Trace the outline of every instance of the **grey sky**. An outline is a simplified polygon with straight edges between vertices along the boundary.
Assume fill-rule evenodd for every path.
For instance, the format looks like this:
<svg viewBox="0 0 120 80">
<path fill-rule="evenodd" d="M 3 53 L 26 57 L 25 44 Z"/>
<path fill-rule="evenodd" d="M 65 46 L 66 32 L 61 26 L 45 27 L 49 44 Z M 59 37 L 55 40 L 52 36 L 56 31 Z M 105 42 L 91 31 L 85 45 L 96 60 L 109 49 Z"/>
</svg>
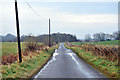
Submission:
<svg viewBox="0 0 120 80">
<path fill-rule="evenodd" d="M 96 2 L 93 0 L 93 2 L 67 2 L 69 1 L 63 2 L 41 2 L 37 1 L 35 2 L 31 2 L 34 0 L 27 0 L 32 7 L 33 7 L 35 11 L 41 15 L 41 16 L 36 15 L 29 7 L 25 2 L 25 0 L 21 0 L 23 1 L 18 0 L 19 17 L 20 21 L 20 25 L 21 35 L 23 34 L 27 34 L 32 33 L 35 35 L 46 34 L 48 33 L 48 18 L 51 18 L 51 32 L 54 33 L 59 32 L 66 33 L 70 33 L 75 35 L 79 38 L 84 38 L 85 34 L 91 34 L 91 35 L 97 32 L 100 32 L 111 33 L 118 30 L 118 9 L 118 5 L 117 0 L 113 1 L 113 0 L 110 1 L 112 2 Z M 0 32 L 0 34 L 4 35 L 8 33 L 12 33 L 12 34 L 16 35 L 15 13 L 14 8 L 14 0 L 9 1 L 9 2 L 4 2 L 1 4 L 0 2 L 0 9 L 1 7 L 0 16 L 1 20 L 0 20 L 2 28 L 2 32 Z"/>
</svg>

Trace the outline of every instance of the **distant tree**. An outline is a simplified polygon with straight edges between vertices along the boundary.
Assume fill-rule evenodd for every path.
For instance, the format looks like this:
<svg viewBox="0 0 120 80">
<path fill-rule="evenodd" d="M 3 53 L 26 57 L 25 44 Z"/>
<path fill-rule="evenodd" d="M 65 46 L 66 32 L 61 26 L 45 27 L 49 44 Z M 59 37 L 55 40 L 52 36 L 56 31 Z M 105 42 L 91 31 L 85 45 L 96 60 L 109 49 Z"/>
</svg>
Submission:
<svg viewBox="0 0 120 80">
<path fill-rule="evenodd" d="M 120 31 L 118 31 L 118 40 L 120 40 Z"/>
<path fill-rule="evenodd" d="M 113 32 L 113 38 L 116 40 L 120 40 L 120 31 L 115 31 L 117 32 Z"/>
<path fill-rule="evenodd" d="M 119 33 L 115 32 L 113 34 L 114 39 L 117 40 L 118 36 L 118 34 Z"/>
<path fill-rule="evenodd" d="M 16 38 L 15 36 L 11 34 L 8 34 L 2 38 L 2 41 L 5 42 L 14 42 Z"/>
<path fill-rule="evenodd" d="M 51 34 L 51 41 L 52 41 L 51 45 L 54 41 L 54 43 L 63 42 L 74 42 L 79 41 L 76 37 L 75 35 L 68 34 L 62 33 L 64 34 L 60 33 L 55 33 Z M 34 36 L 34 37 L 36 40 L 36 42 L 45 42 L 43 43 L 48 44 L 48 34 L 42 34 L 44 35 Z M 17 40 L 17 37 L 14 36 L 10 34 L 8 35 L 7 35 L 4 37 L 3 37 L 2 41 L 7 42 L 9 41 L 14 42 Z M 30 40 L 30 36 L 28 35 L 22 35 L 21 38 L 21 42 L 28 42 Z"/>
<path fill-rule="evenodd" d="M 107 38 L 105 33 L 96 33 L 92 35 L 94 36 L 93 37 L 95 41 L 105 41 Z"/>
<path fill-rule="evenodd" d="M 100 38 L 99 40 L 101 41 L 105 41 L 105 33 L 99 33 L 100 35 L 99 39 Z"/>
<path fill-rule="evenodd" d="M 89 42 L 91 40 L 91 36 L 88 34 L 86 35 L 85 36 L 85 41 Z"/>
<path fill-rule="evenodd" d="M 112 35 L 110 35 L 110 40 L 114 40 L 114 36 Z"/>
<path fill-rule="evenodd" d="M 100 41 L 100 34 L 99 33 L 95 33 L 94 35 L 93 33 L 93 37 L 95 41 Z"/>
</svg>

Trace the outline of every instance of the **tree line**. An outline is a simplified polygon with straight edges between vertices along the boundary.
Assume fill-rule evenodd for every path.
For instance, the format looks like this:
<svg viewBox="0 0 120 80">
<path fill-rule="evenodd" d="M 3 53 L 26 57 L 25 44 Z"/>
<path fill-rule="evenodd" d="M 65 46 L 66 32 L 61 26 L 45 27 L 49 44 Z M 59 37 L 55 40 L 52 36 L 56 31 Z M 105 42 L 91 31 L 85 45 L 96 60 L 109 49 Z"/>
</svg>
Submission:
<svg viewBox="0 0 120 80">
<path fill-rule="evenodd" d="M 51 42 L 59 43 L 58 42 L 76 42 L 76 41 L 80 41 L 76 37 L 75 35 L 72 35 L 72 34 L 66 34 L 66 33 L 53 33 L 53 34 L 51 34 Z M 35 35 L 29 34 L 29 35 L 23 35 L 21 36 L 21 42 L 27 42 L 27 41 L 30 41 L 31 38 L 32 36 L 32 39 L 34 38 L 34 41 L 36 41 L 36 42 L 42 42 L 47 44 L 49 42 L 48 40 L 49 40 L 49 37 L 48 34 L 43 34 L 44 35 L 34 36 Z M 8 34 L 6 36 L 0 36 L 1 39 L 0 39 L 1 41 L 0 42 L 17 42 L 17 37 L 11 34 Z M 33 41 L 33 40 L 32 41 Z"/>
<path fill-rule="evenodd" d="M 92 37 L 90 34 L 86 34 L 84 40 L 85 41 L 89 41 L 87 42 L 92 41 L 107 41 L 116 40 L 120 40 L 120 31 L 116 31 L 116 32 L 111 33 L 113 34 L 107 34 L 102 32 L 93 34 Z M 77 39 L 77 37 L 75 35 L 63 33 L 54 33 L 52 34 L 51 35 L 51 43 L 54 42 L 56 43 L 61 42 L 77 42 L 82 40 Z M 31 34 L 27 35 L 22 35 L 21 38 L 21 42 L 25 42 L 30 41 L 31 36 L 33 38 L 34 36 L 34 41 L 38 42 L 42 42 L 43 43 L 48 44 L 49 40 L 48 42 L 49 38 L 49 36 L 50 35 L 46 34 L 35 36 Z M 11 34 L 7 34 L 6 36 L 0 36 L 0 42 L 17 42 L 17 37 Z"/>
<path fill-rule="evenodd" d="M 120 40 L 120 31 L 116 31 L 116 32 L 111 33 L 113 34 L 107 34 L 100 32 L 102 33 L 97 33 L 93 34 L 92 38 L 90 34 L 86 34 L 85 37 L 85 41 L 89 41 L 87 42 L 92 41 L 107 41 L 116 40 Z"/>
</svg>

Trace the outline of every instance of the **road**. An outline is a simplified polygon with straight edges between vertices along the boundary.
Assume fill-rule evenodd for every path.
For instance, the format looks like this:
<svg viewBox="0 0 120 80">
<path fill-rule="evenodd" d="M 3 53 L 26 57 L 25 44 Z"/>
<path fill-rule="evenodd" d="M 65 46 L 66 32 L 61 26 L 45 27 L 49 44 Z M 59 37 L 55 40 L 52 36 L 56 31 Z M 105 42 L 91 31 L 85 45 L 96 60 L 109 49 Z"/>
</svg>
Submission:
<svg viewBox="0 0 120 80">
<path fill-rule="evenodd" d="M 53 55 L 46 65 L 42 68 L 38 74 L 33 77 L 35 78 L 105 78 L 105 76 L 101 73 L 94 69 L 78 57 L 72 50 L 68 49 L 65 48 L 63 43 L 60 43 L 60 45 L 58 49 L 56 49 Z"/>
</svg>

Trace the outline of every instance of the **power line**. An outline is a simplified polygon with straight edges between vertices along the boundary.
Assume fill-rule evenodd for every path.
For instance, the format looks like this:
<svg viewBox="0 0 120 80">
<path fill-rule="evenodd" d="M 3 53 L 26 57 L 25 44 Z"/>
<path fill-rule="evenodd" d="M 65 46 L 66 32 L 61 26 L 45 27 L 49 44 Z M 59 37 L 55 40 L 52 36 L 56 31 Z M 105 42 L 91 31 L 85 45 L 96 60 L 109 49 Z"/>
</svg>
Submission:
<svg viewBox="0 0 120 80">
<path fill-rule="evenodd" d="M 25 1 L 26 3 L 36 15 L 40 16 L 31 6 L 26 0 Z"/>
<path fill-rule="evenodd" d="M 25 0 L 26 3 L 33 12 L 40 17 L 42 17 L 39 13 L 33 9 L 31 5 Z M 43 18 L 48 19 L 44 17 L 43 17 Z"/>
</svg>

